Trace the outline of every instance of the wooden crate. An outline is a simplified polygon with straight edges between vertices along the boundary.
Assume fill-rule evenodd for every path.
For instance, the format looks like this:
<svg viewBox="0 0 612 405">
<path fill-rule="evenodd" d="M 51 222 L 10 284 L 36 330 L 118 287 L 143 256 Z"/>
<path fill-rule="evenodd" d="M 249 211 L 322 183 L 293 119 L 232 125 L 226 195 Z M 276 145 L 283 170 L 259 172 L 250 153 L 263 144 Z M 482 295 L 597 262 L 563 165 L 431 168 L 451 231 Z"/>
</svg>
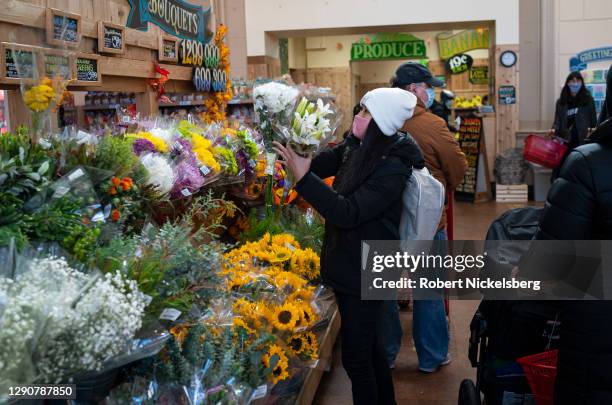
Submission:
<svg viewBox="0 0 612 405">
<path fill-rule="evenodd" d="M 506 185 L 496 184 L 496 202 L 528 202 L 528 184 L 512 185 Z"/>
</svg>

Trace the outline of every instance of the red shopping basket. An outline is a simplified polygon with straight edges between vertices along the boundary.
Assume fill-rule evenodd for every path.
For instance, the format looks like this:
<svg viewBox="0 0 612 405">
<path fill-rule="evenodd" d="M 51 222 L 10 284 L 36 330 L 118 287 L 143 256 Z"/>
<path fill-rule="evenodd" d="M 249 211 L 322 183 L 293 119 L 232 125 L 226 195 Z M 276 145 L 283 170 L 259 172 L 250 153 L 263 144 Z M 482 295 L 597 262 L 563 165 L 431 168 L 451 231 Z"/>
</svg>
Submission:
<svg viewBox="0 0 612 405">
<path fill-rule="evenodd" d="M 558 350 L 552 350 L 541 353 L 527 356 L 517 359 L 517 361 L 522 367 L 536 401 L 537 405 L 553 405 L 555 380 L 557 372 L 557 368 Z"/>
<path fill-rule="evenodd" d="M 560 166 L 567 152 L 568 147 L 561 141 L 557 139 L 550 139 L 532 134 L 527 137 L 525 141 L 524 154 L 525 160 L 535 163 L 548 168 L 554 169 Z"/>
</svg>

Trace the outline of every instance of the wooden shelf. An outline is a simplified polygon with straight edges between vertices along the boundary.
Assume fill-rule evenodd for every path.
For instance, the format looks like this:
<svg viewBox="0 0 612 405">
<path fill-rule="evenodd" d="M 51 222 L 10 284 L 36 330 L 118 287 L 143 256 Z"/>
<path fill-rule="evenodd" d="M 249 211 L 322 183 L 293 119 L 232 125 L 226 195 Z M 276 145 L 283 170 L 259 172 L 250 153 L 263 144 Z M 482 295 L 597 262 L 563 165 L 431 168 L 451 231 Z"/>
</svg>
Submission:
<svg viewBox="0 0 612 405">
<path fill-rule="evenodd" d="M 94 110 L 114 110 L 123 106 L 127 107 L 127 106 L 131 105 L 131 103 L 129 104 L 119 104 L 99 105 L 93 105 L 83 106 L 83 110 L 87 111 Z"/>
<path fill-rule="evenodd" d="M 254 104 L 254 100 L 250 99 L 233 99 L 228 102 L 228 105 L 247 105 Z"/>
<path fill-rule="evenodd" d="M 204 100 L 195 100 L 191 101 L 181 101 L 174 103 L 160 103 L 159 106 L 160 108 L 169 107 L 185 107 L 196 106 L 200 106 L 204 105 Z"/>
</svg>

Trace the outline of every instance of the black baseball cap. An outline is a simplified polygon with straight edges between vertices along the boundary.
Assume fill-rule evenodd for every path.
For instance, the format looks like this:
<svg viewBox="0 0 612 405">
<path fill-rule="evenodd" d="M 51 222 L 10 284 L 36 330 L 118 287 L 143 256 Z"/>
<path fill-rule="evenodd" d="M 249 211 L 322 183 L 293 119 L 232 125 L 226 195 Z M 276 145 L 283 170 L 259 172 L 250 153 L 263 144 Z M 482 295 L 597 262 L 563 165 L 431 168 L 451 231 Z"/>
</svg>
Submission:
<svg viewBox="0 0 612 405">
<path fill-rule="evenodd" d="M 413 62 L 407 62 L 398 67 L 395 74 L 392 85 L 395 87 L 403 87 L 415 83 L 425 83 L 433 87 L 444 87 L 444 82 L 432 76 L 430 70 L 422 64 Z"/>
</svg>

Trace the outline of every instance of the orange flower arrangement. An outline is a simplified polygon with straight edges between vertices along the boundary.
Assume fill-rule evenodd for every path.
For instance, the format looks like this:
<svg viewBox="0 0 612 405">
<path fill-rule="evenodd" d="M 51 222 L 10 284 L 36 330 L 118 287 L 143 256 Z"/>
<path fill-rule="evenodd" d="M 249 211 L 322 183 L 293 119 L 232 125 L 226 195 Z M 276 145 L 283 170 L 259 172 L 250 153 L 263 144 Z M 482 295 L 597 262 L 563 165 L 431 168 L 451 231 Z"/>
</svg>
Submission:
<svg viewBox="0 0 612 405">
<path fill-rule="evenodd" d="M 121 216 L 121 215 L 118 209 L 113 209 L 111 213 L 111 218 L 113 222 L 118 222 Z"/>
<path fill-rule="evenodd" d="M 205 111 L 200 115 L 205 123 L 219 122 L 226 122 L 226 113 L 225 111 L 227 102 L 231 100 L 233 96 L 231 90 L 232 86 L 230 78 L 229 47 L 224 43 L 224 39 L 227 33 L 227 28 L 225 25 L 221 24 L 218 28 L 214 38 L 213 43 L 219 47 L 220 53 L 220 57 L 219 68 L 225 72 L 227 80 L 226 83 L 226 92 L 217 92 L 211 93 L 204 103 Z"/>
</svg>

